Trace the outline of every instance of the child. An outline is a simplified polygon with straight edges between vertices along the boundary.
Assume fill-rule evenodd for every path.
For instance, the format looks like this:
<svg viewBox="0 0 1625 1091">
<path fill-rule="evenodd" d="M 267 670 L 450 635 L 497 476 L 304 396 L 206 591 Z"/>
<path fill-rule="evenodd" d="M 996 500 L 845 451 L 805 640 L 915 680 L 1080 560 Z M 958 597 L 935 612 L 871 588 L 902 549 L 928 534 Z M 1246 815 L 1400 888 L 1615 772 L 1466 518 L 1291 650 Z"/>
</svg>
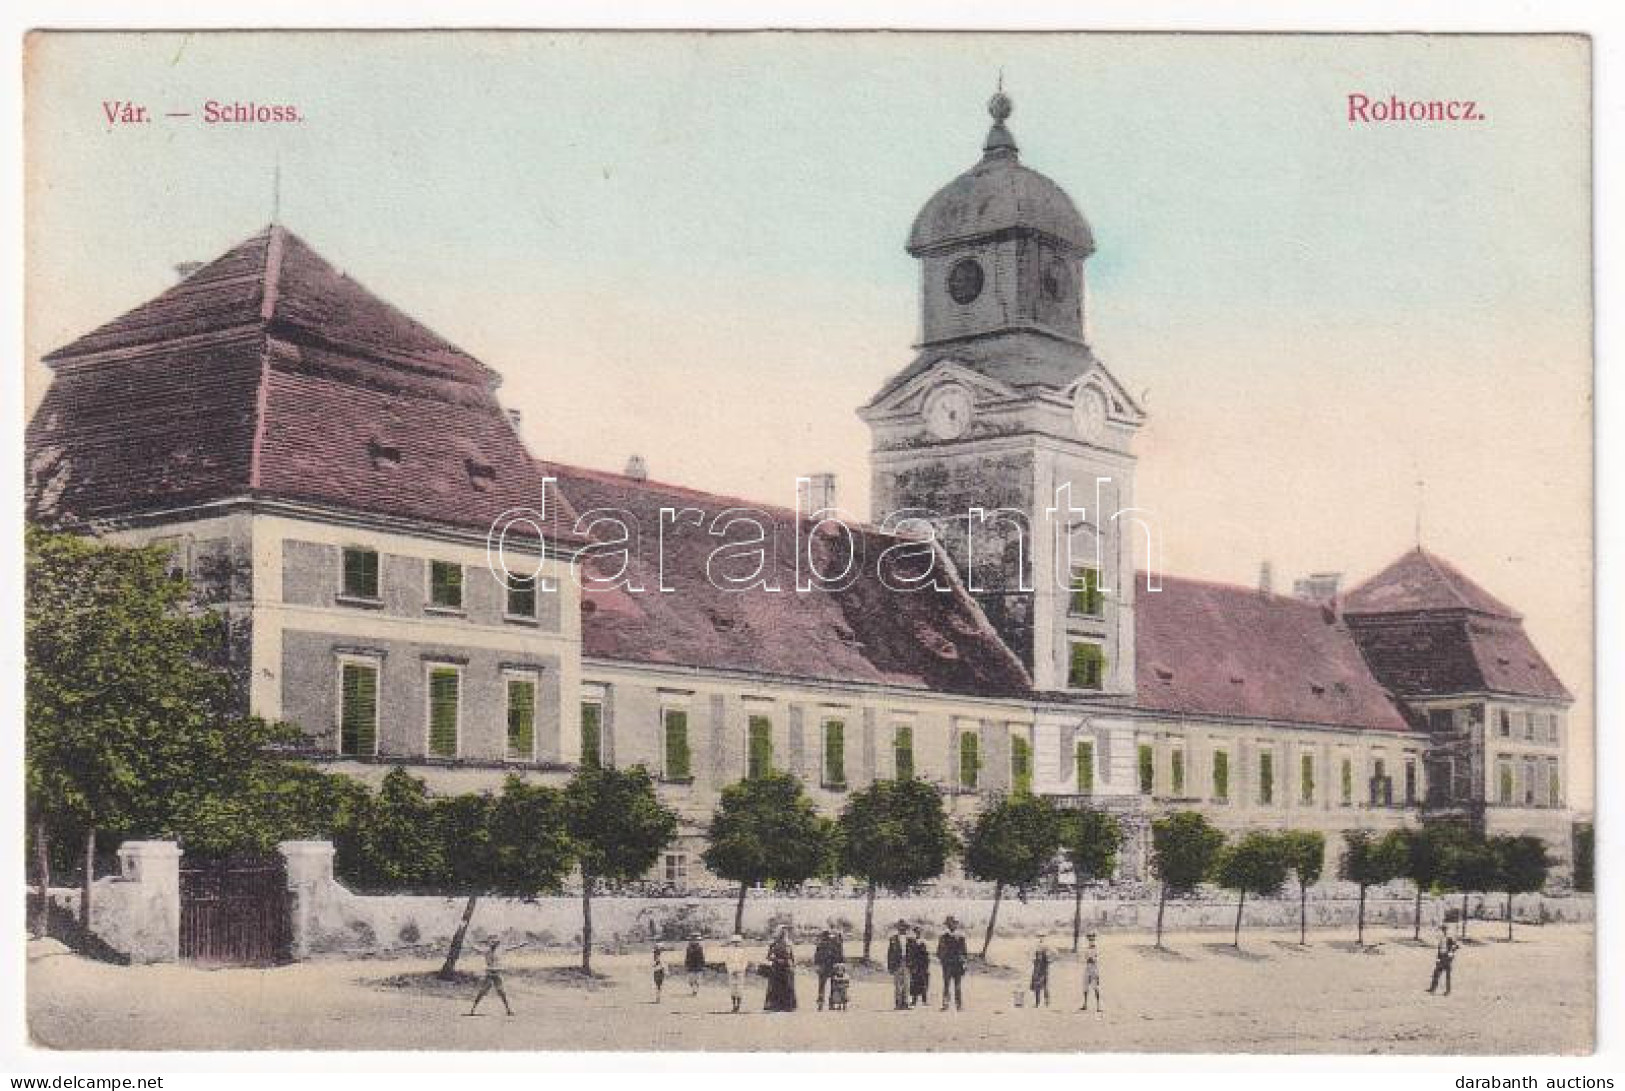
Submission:
<svg viewBox="0 0 1625 1091">
<path fill-rule="evenodd" d="M 742 935 L 734 934 L 728 942 L 724 961 L 728 976 L 732 1005 L 732 1012 L 738 1014 L 741 1010 L 745 979 L 749 966 L 748 956 L 742 946 Z"/>
<path fill-rule="evenodd" d="M 700 933 L 690 933 L 685 953 L 684 966 L 692 996 L 697 996 L 701 980 L 706 968 L 706 961 Z"/>
<path fill-rule="evenodd" d="M 498 937 L 491 937 L 486 941 L 484 954 L 485 964 L 485 972 L 472 1006 L 467 1015 L 475 1015 L 479 1004 L 489 991 L 493 990 L 502 1002 L 508 1016 L 514 1015 L 502 983 L 502 966 L 499 948 L 500 944 Z"/>
<path fill-rule="evenodd" d="M 1095 995 L 1097 1013 L 1103 1012 L 1100 990 L 1099 957 L 1095 932 L 1086 933 L 1087 943 L 1084 954 L 1084 981 L 1082 1010 L 1087 1011 L 1089 993 L 1092 988 Z"/>
<path fill-rule="evenodd" d="M 1034 950 L 1030 983 L 1030 988 L 1033 994 L 1035 1008 L 1049 1005 L 1049 975 L 1052 956 L 1047 944 L 1047 936 L 1041 933 L 1037 936 L 1037 944 Z"/>
<path fill-rule="evenodd" d="M 834 965 L 830 981 L 829 1010 L 847 1010 L 850 984 L 851 980 L 846 963 L 842 961 Z"/>
<path fill-rule="evenodd" d="M 652 975 L 655 991 L 655 1003 L 660 1003 L 664 981 L 666 977 L 666 967 L 663 960 L 664 947 L 657 942 L 653 947 L 652 960 Z"/>
</svg>

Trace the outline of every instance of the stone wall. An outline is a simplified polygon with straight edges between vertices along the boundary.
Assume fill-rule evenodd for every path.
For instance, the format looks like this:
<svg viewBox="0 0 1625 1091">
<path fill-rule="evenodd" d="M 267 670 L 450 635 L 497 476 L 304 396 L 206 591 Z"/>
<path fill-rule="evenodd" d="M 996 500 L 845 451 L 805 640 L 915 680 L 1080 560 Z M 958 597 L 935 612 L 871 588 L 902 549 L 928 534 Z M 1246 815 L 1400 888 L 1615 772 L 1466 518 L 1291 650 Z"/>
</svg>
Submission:
<svg viewBox="0 0 1625 1091">
<path fill-rule="evenodd" d="M 91 898 L 91 932 L 112 951 L 135 964 L 176 961 L 179 957 L 180 898 L 179 885 L 180 849 L 171 841 L 133 841 L 124 843 L 118 850 L 120 874 L 94 881 Z M 51 902 L 77 917 L 80 891 L 52 888 Z"/>
</svg>

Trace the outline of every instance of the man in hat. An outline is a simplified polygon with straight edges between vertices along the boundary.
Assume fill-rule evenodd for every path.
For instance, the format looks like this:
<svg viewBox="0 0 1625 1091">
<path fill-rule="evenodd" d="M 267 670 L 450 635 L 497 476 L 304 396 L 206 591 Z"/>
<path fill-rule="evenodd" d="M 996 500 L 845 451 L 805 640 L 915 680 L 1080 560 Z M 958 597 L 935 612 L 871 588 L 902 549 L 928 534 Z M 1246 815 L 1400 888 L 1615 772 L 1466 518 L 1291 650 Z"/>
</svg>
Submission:
<svg viewBox="0 0 1625 1091">
<path fill-rule="evenodd" d="M 886 967 L 892 977 L 894 988 L 894 1009 L 899 1010 L 906 1010 L 909 1005 L 907 961 L 906 956 L 906 941 L 908 926 L 906 921 L 898 920 L 888 943 Z"/>
<path fill-rule="evenodd" d="M 1444 995 L 1449 996 L 1451 991 L 1453 962 L 1458 949 L 1458 943 L 1449 933 L 1448 927 L 1441 922 L 1436 950 L 1436 959 L 1430 984 L 1426 991 L 1430 994 L 1435 993 L 1442 976 L 1444 983 Z"/>
<path fill-rule="evenodd" d="M 684 966 L 691 992 L 691 997 L 698 995 L 700 983 L 706 968 L 706 960 L 700 933 L 696 932 L 689 935 L 684 958 Z"/>
<path fill-rule="evenodd" d="M 820 934 L 815 948 L 814 963 L 817 976 L 817 1008 L 822 1011 L 825 1006 L 827 990 L 837 964 L 843 961 L 838 941 L 831 930 L 825 929 Z"/>
<path fill-rule="evenodd" d="M 956 1010 L 963 1010 L 962 981 L 968 957 L 968 942 L 956 917 L 950 916 L 945 920 L 946 930 L 938 940 L 937 955 L 943 974 L 942 1010 L 948 1010 L 950 994 L 952 996 Z"/>
<path fill-rule="evenodd" d="M 1102 1011 L 1100 988 L 1099 957 L 1095 932 L 1086 933 L 1086 945 L 1084 953 L 1083 1005 L 1081 1010 L 1087 1011 L 1089 992 L 1093 990 L 1095 997 L 1097 1013 Z"/>
<path fill-rule="evenodd" d="M 742 935 L 734 934 L 729 940 L 726 948 L 724 962 L 728 977 L 733 1013 L 739 1013 L 741 1009 L 745 979 L 749 966 L 748 957 L 743 947 Z"/>
<path fill-rule="evenodd" d="M 501 976 L 502 968 L 499 939 L 493 936 L 486 941 L 484 950 L 485 970 L 483 978 L 472 1005 L 467 1015 L 475 1015 L 479 1004 L 489 991 L 493 990 L 502 1002 L 508 1017 L 514 1014 L 504 989 Z"/>
<path fill-rule="evenodd" d="M 1029 987 L 1033 994 L 1034 1008 L 1048 1007 L 1050 1002 L 1049 977 L 1053 954 L 1047 942 L 1047 935 L 1039 932 L 1033 954 Z"/>
</svg>

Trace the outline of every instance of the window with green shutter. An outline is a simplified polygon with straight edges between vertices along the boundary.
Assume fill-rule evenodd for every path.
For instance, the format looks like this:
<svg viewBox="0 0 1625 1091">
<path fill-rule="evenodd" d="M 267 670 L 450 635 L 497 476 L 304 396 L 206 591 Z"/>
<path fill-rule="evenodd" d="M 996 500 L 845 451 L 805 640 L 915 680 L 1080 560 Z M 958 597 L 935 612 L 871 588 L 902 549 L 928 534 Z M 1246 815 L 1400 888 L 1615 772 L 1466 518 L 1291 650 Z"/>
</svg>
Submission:
<svg viewBox="0 0 1625 1091">
<path fill-rule="evenodd" d="M 1561 782 L 1558 763 L 1554 760 L 1548 760 L 1547 769 L 1548 807 L 1562 807 Z"/>
<path fill-rule="evenodd" d="M 772 769 L 773 751 L 771 718 L 761 715 L 753 715 L 748 718 L 748 747 L 747 776 L 751 778 L 766 776 Z"/>
<path fill-rule="evenodd" d="M 1155 753 L 1152 745 L 1143 744 L 1138 747 L 1138 781 L 1140 794 L 1149 795 L 1153 793 L 1155 777 Z"/>
<path fill-rule="evenodd" d="M 510 759 L 534 760 L 536 700 L 536 683 L 534 679 L 513 677 L 507 680 L 507 754 Z"/>
<path fill-rule="evenodd" d="M 1079 740 L 1076 745 L 1075 761 L 1076 765 L 1076 781 L 1079 794 L 1089 795 L 1093 792 L 1095 780 L 1094 749 L 1092 740 Z"/>
<path fill-rule="evenodd" d="M 341 710 L 340 753 L 348 755 L 371 756 L 377 752 L 378 690 L 378 670 L 377 665 L 346 662 L 341 667 Z"/>
<path fill-rule="evenodd" d="M 429 754 L 438 757 L 456 757 L 458 748 L 460 673 L 456 668 L 448 667 L 431 668 L 429 682 Z"/>
<path fill-rule="evenodd" d="M 1090 642 L 1073 642 L 1070 647 L 1068 682 L 1069 688 L 1098 690 L 1103 688 L 1105 664 L 1104 650 L 1099 644 Z"/>
<path fill-rule="evenodd" d="M 1269 752 L 1262 752 L 1259 757 L 1259 804 L 1273 804 L 1273 781 L 1274 773 L 1273 754 Z"/>
<path fill-rule="evenodd" d="M 599 766 L 602 761 L 602 743 L 603 705 L 600 700 L 582 701 L 580 708 L 581 732 L 581 764 L 585 766 Z"/>
<path fill-rule="evenodd" d="M 910 779 L 914 776 L 914 758 L 912 726 L 900 725 L 894 728 L 893 743 L 894 775 L 897 780 Z"/>
<path fill-rule="evenodd" d="M 537 613 L 536 602 L 536 581 L 531 579 L 524 581 L 513 581 L 509 583 L 506 593 L 505 613 L 507 617 L 519 619 L 534 619 Z"/>
<path fill-rule="evenodd" d="M 1300 761 L 1300 799 L 1303 804 L 1313 804 L 1315 797 L 1314 760 L 1312 754 L 1302 754 Z"/>
<path fill-rule="evenodd" d="M 342 566 L 342 594 L 348 598 L 374 600 L 379 599 L 379 559 L 376 550 L 352 547 L 343 549 Z"/>
<path fill-rule="evenodd" d="M 664 775 L 667 780 L 687 780 L 691 775 L 691 768 L 686 709 L 665 709 L 663 714 L 664 752 L 665 766 Z"/>
<path fill-rule="evenodd" d="M 980 763 L 979 750 L 979 734 L 973 731 L 963 731 L 959 738 L 959 782 L 961 789 L 974 790 L 978 787 Z"/>
<path fill-rule="evenodd" d="M 1507 761 L 1503 761 L 1498 764 L 1498 803 L 1509 806 L 1513 801 L 1514 795 L 1514 776 L 1512 764 Z"/>
<path fill-rule="evenodd" d="M 1012 792 L 1016 794 L 1029 794 L 1031 790 L 1032 773 L 1031 746 L 1028 740 L 1023 736 L 1013 735 L 1011 739 L 1011 756 L 1010 760 Z"/>
<path fill-rule="evenodd" d="M 1170 756 L 1170 766 L 1171 794 L 1176 798 L 1183 798 L 1185 790 L 1185 774 L 1184 753 L 1182 749 L 1174 749 Z"/>
<path fill-rule="evenodd" d="M 1351 758 L 1345 757 L 1341 760 L 1340 775 L 1341 804 L 1346 806 L 1352 804 L 1353 798 L 1353 771 Z"/>
<path fill-rule="evenodd" d="M 1213 795 L 1215 800 L 1221 802 L 1227 802 L 1229 798 L 1229 770 L 1228 753 L 1223 750 L 1216 750 L 1213 755 L 1212 771 Z"/>
<path fill-rule="evenodd" d="M 1074 616 L 1099 617 L 1103 612 L 1103 595 L 1100 588 L 1100 569 L 1090 566 L 1082 566 L 1073 568 L 1069 609 Z"/>
<path fill-rule="evenodd" d="M 846 783 L 844 753 L 844 721 L 833 719 L 823 722 L 823 765 L 822 772 L 823 784 L 828 787 L 844 787 Z"/>
<path fill-rule="evenodd" d="M 463 569 L 460 564 L 435 560 L 430 562 L 430 605 L 442 609 L 461 609 L 463 605 Z"/>
</svg>

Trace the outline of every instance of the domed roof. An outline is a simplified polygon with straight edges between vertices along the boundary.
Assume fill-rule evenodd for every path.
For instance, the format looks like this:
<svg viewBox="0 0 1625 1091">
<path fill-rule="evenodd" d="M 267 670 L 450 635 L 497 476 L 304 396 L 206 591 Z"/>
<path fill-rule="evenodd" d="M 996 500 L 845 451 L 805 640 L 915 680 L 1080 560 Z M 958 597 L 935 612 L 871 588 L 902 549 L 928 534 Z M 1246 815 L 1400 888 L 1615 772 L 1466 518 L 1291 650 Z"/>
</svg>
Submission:
<svg viewBox="0 0 1625 1091">
<path fill-rule="evenodd" d="M 910 232 L 907 248 L 912 255 L 954 241 L 1016 229 L 1044 233 L 1086 256 L 1095 250 L 1091 229 L 1063 189 L 1046 176 L 1020 164 L 1015 140 L 1003 123 L 1012 110 L 1010 99 L 1001 92 L 990 99 L 989 110 L 995 120 L 985 143 L 983 160 L 939 190 L 920 211 Z"/>
</svg>

